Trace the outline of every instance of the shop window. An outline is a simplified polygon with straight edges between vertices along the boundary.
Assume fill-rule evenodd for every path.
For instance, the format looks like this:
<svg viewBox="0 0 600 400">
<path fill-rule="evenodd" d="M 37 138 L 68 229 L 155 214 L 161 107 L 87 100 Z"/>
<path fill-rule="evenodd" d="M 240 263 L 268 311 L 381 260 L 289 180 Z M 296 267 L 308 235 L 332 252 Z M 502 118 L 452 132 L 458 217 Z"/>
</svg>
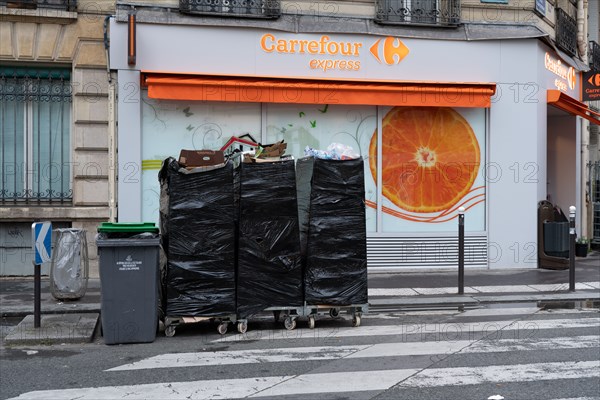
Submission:
<svg viewBox="0 0 600 400">
<path fill-rule="evenodd" d="M 2 179 L 0 183 L 0 198 L 2 204 L 24 204 L 69 203 L 72 198 L 72 190 L 70 180 L 70 129 L 71 99 L 70 70 L 49 69 L 5 68 L 0 70 L 0 131 L 2 139 L 0 146 L 0 162 L 2 173 Z"/>
<path fill-rule="evenodd" d="M 460 11 L 461 9 L 459 0 L 377 0 L 376 5 L 376 21 L 380 23 L 393 24 L 406 24 L 448 26 L 452 26 L 457 25 L 460 21 Z"/>
<path fill-rule="evenodd" d="M 4 1 L 0 0 L 0 6 L 5 6 L 8 8 L 31 9 L 46 8 L 52 9 L 56 9 L 68 11 L 75 11 L 77 7 L 77 0 L 12 0 Z"/>
<path fill-rule="evenodd" d="M 458 209 L 462 206 L 468 210 L 469 216 L 465 224 L 467 233 L 484 232 L 486 228 L 486 177 L 497 180 L 499 171 L 494 165 L 486 169 L 486 112 L 484 108 L 348 105 L 332 104 L 259 103 L 162 100 L 150 98 L 144 90 L 142 97 L 142 220 L 155 221 L 159 217 L 160 190 L 157 174 L 165 157 L 177 157 L 181 149 L 220 149 L 232 136 L 253 138 L 265 144 L 284 140 L 287 145 L 286 153 L 297 159 L 305 156 L 305 150 L 325 150 L 332 144 L 337 143 L 337 148 L 350 148 L 364 158 L 366 225 L 368 232 L 386 235 L 395 235 L 409 232 L 417 234 L 452 234 L 456 232 Z M 381 160 L 378 164 L 378 153 L 381 146 Z"/>
<path fill-rule="evenodd" d="M 263 18 L 278 18 L 281 13 L 279 0 L 180 0 L 180 11 L 184 13 L 225 16 L 240 17 Z"/>
</svg>

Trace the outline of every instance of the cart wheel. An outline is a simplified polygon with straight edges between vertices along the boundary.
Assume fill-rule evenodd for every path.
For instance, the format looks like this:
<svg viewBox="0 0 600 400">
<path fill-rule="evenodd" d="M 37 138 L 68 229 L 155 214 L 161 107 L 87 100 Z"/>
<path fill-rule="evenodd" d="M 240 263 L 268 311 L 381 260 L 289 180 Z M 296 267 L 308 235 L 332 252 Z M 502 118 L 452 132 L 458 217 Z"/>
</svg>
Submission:
<svg viewBox="0 0 600 400">
<path fill-rule="evenodd" d="M 291 330 L 295 329 L 296 325 L 296 320 L 291 317 L 287 317 L 284 321 L 284 325 L 287 330 Z"/>
<path fill-rule="evenodd" d="M 274 310 L 273 312 L 274 320 L 276 323 L 279 322 L 280 318 L 281 312 L 280 310 Z"/>
<path fill-rule="evenodd" d="M 237 329 L 240 334 L 245 334 L 247 331 L 248 325 L 247 321 L 239 321 L 237 324 Z"/>
<path fill-rule="evenodd" d="M 169 337 L 173 337 L 175 335 L 176 329 L 174 325 L 168 325 L 165 329 L 165 336 Z"/>
<path fill-rule="evenodd" d="M 334 318 L 338 318 L 339 317 L 340 309 L 338 308 L 331 308 L 329 312 L 330 317 Z"/>
<path fill-rule="evenodd" d="M 218 328 L 217 329 L 219 334 L 224 335 L 227 331 L 228 327 L 228 323 L 226 322 L 221 322 L 218 326 Z"/>
<path fill-rule="evenodd" d="M 309 329 L 314 329 L 315 327 L 315 317 L 313 316 L 309 316 L 308 319 L 308 325 Z"/>
<path fill-rule="evenodd" d="M 353 318 L 352 323 L 353 327 L 357 327 L 360 326 L 361 322 L 361 317 L 359 315 L 355 315 Z"/>
</svg>

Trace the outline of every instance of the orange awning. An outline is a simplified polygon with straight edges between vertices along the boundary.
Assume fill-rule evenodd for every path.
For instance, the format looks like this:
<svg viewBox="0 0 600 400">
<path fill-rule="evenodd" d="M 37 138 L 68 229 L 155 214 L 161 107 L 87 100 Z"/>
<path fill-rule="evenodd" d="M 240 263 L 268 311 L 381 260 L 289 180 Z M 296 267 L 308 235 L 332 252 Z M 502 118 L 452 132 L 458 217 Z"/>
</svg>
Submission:
<svg viewBox="0 0 600 400">
<path fill-rule="evenodd" d="M 547 90 L 547 103 L 571 114 L 585 118 L 596 125 L 600 125 L 600 114 L 592 110 L 584 103 L 577 100 L 558 90 Z"/>
<path fill-rule="evenodd" d="M 398 106 L 434 106 L 488 108 L 491 103 L 491 96 L 495 94 L 496 85 L 492 83 L 445 83 L 411 82 L 406 83 L 384 82 L 327 81 L 312 80 L 230 77 L 193 76 L 146 73 L 143 77 L 143 84 L 148 86 L 148 97 L 159 99 L 272 103 L 333 104 L 375 105 Z"/>
</svg>

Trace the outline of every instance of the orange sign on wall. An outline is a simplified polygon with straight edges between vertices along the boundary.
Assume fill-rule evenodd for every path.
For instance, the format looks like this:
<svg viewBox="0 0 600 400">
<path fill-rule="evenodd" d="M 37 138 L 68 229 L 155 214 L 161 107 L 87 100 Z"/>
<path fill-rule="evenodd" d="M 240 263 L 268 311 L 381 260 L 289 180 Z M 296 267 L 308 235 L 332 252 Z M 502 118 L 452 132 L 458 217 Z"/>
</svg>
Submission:
<svg viewBox="0 0 600 400">
<path fill-rule="evenodd" d="M 327 35 L 322 35 L 316 39 L 290 39 L 283 37 L 278 37 L 273 34 L 269 33 L 261 36 L 260 41 L 260 47 L 265 53 L 307 55 L 316 56 L 308 60 L 308 68 L 313 69 L 319 69 L 325 72 L 330 70 L 353 71 L 359 71 L 363 66 L 361 62 L 362 49 L 366 47 L 362 41 L 338 41 Z M 378 62 L 389 66 L 398 64 L 408 55 L 409 50 L 399 38 L 387 37 L 383 39 L 378 39 L 369 47 L 370 53 Z"/>
<path fill-rule="evenodd" d="M 561 60 L 552 56 L 548 53 L 545 54 L 545 68 L 560 78 L 555 79 L 554 84 L 556 88 L 566 93 L 568 89 L 573 90 L 576 86 L 576 72 L 574 68 L 570 66 L 564 65 Z"/>
<path fill-rule="evenodd" d="M 600 100 L 600 71 L 591 70 L 584 73 L 582 83 L 582 101 L 593 101 Z"/>
</svg>

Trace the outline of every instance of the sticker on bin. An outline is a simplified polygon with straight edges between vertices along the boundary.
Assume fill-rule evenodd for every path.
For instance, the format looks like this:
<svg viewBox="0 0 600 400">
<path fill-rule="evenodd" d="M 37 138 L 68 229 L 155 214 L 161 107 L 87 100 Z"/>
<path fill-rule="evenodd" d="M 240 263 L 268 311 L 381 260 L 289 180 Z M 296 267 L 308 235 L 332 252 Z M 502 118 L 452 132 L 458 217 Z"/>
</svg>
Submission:
<svg viewBox="0 0 600 400">
<path fill-rule="evenodd" d="M 124 261 L 117 261 L 116 263 L 118 266 L 119 271 L 135 271 L 140 270 L 140 266 L 143 262 L 139 260 L 134 260 L 131 255 L 127 255 L 127 256 Z"/>
</svg>

